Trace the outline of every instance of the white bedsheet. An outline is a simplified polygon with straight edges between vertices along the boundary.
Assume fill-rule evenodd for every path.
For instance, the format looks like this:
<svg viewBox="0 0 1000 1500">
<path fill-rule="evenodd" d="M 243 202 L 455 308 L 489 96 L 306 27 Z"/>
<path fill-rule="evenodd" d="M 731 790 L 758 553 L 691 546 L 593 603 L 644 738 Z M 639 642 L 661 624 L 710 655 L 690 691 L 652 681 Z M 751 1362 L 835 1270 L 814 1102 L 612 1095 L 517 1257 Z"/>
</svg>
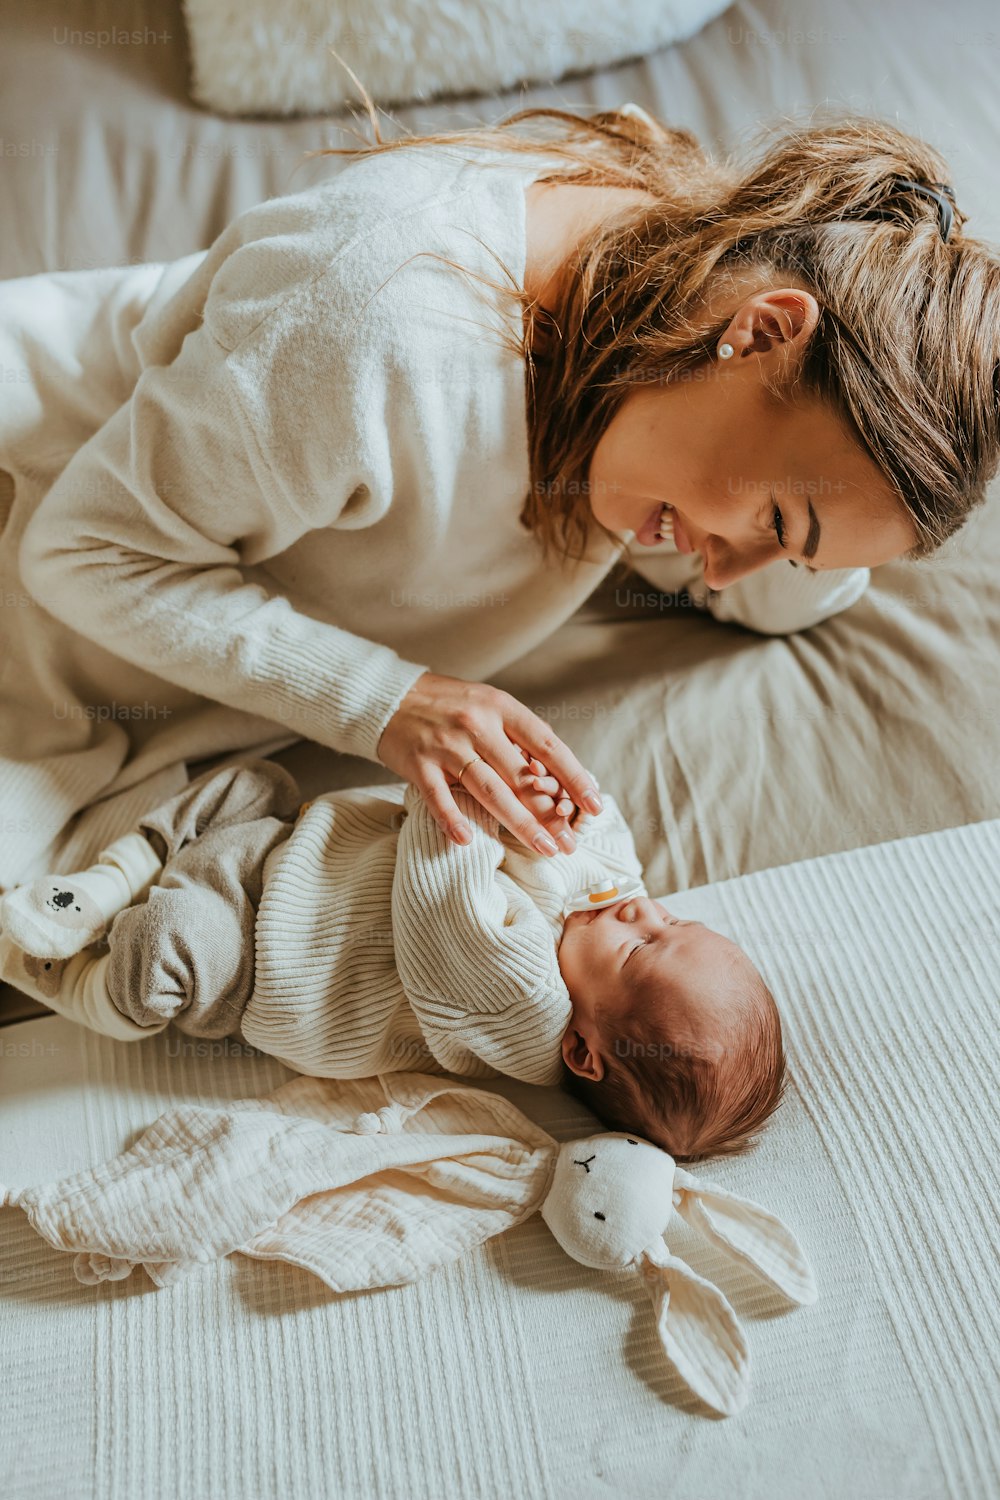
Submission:
<svg viewBox="0 0 1000 1500">
<path fill-rule="evenodd" d="M 421 1284 L 338 1298 L 300 1270 L 237 1257 L 162 1292 L 142 1276 L 87 1289 L 74 1281 L 71 1258 L 42 1242 L 18 1210 L 0 1209 L 0 1347 L 6 1397 L 0 1405 L 0 1491 L 11 1499 L 72 1494 L 75 1500 L 212 1497 L 364 1500 L 631 1495 L 687 1500 L 844 1500 L 985 1500 L 1000 1493 L 1000 1305 L 996 1296 L 1000 1138 L 997 1034 L 1000 820 L 787 865 L 668 898 L 672 911 L 704 920 L 742 942 L 767 975 L 783 1009 L 793 1082 L 791 1096 L 756 1152 L 699 1171 L 770 1206 L 792 1225 L 815 1269 L 821 1300 L 792 1316 L 676 1221 L 675 1247 L 724 1288 L 745 1324 L 753 1356 L 753 1395 L 745 1414 L 717 1421 L 665 1371 L 635 1276 L 591 1272 L 565 1257 L 537 1218 Z M 291 1074 L 269 1058 L 212 1051 L 172 1030 L 139 1045 L 113 1043 L 52 1016 L 0 1030 L 0 1179 L 13 1185 L 40 1182 L 114 1155 L 168 1106 L 266 1093 Z M 495 1086 L 562 1140 L 587 1131 L 590 1117 L 559 1092 L 504 1082 Z"/>
</svg>

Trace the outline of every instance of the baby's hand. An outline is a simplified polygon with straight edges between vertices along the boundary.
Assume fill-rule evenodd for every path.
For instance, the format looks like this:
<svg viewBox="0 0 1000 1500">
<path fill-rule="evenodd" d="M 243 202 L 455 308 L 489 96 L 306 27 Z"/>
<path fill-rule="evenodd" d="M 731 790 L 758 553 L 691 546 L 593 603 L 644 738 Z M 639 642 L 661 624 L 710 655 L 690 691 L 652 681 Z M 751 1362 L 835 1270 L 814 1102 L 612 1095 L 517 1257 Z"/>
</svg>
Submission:
<svg viewBox="0 0 1000 1500">
<path fill-rule="evenodd" d="M 527 771 L 533 791 L 529 796 L 521 796 L 536 817 L 541 821 L 551 817 L 565 818 L 572 827 L 579 811 L 557 779 L 549 775 L 547 769 L 541 761 L 522 750 L 522 754 L 527 764 Z"/>
</svg>

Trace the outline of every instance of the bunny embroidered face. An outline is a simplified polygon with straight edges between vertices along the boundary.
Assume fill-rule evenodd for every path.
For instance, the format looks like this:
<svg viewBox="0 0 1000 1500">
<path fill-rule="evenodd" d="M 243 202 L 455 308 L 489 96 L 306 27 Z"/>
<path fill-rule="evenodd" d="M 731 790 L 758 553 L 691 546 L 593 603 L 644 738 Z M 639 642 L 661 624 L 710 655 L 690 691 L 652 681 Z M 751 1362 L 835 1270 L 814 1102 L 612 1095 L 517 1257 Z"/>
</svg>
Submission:
<svg viewBox="0 0 1000 1500">
<path fill-rule="evenodd" d="M 623 1134 L 601 1134 L 560 1146 L 551 1185 L 540 1213 L 562 1248 L 580 1263 L 599 1270 L 629 1265 L 648 1245 L 663 1234 L 671 1214 L 674 1164 L 670 1156 L 640 1137 Z"/>
</svg>

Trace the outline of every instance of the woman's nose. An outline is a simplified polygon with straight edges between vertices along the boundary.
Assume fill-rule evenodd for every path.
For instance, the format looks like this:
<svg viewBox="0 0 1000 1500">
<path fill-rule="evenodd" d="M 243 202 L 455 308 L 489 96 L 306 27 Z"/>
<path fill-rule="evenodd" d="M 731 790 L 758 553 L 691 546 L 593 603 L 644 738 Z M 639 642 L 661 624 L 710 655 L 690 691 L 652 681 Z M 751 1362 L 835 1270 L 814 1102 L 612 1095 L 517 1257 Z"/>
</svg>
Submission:
<svg viewBox="0 0 1000 1500">
<path fill-rule="evenodd" d="M 756 572 L 784 554 L 776 539 L 772 545 L 766 543 L 758 547 L 735 550 L 720 539 L 710 536 L 705 539 L 702 550 L 704 581 L 709 589 L 720 590 Z"/>
</svg>

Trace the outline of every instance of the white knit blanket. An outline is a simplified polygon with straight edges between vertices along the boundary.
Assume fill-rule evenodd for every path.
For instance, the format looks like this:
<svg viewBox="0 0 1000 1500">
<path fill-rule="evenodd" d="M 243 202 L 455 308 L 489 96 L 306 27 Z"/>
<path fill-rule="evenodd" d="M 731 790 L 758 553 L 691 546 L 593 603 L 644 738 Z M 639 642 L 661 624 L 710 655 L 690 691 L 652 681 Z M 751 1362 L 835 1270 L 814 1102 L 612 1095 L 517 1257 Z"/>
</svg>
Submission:
<svg viewBox="0 0 1000 1500">
<path fill-rule="evenodd" d="M 785 1317 L 773 1298 L 681 1227 L 672 1247 L 723 1288 L 747 1329 L 753 1357 L 753 1403 L 725 1425 L 708 1419 L 664 1368 L 635 1277 L 587 1271 L 563 1254 L 538 1216 L 416 1284 L 338 1297 L 300 1269 L 234 1256 L 161 1291 L 140 1280 L 80 1287 L 69 1256 L 41 1240 L 18 1209 L 0 1210 L 0 1348 L 9 1396 L 0 1406 L 0 1473 L 16 1474 L 22 1495 L 286 1497 L 554 1497 L 617 1493 L 809 1500 L 938 1500 L 1000 1493 L 1000 1404 L 994 1354 L 1000 1343 L 996 1256 L 999 1146 L 997 1037 L 1000 821 L 812 860 L 671 897 L 671 909 L 704 920 L 742 942 L 768 977 L 784 1011 L 794 1090 L 756 1153 L 711 1165 L 712 1180 L 767 1204 L 795 1229 L 823 1290 L 817 1305 Z M 42 1182 L 114 1156 L 167 1108 L 266 1094 L 290 1075 L 275 1062 L 169 1032 L 140 1045 L 118 1044 L 53 1017 L 0 1032 L 0 1175 L 7 1184 Z M 557 1091 L 490 1082 L 559 1140 L 583 1133 L 588 1117 Z"/>
</svg>

